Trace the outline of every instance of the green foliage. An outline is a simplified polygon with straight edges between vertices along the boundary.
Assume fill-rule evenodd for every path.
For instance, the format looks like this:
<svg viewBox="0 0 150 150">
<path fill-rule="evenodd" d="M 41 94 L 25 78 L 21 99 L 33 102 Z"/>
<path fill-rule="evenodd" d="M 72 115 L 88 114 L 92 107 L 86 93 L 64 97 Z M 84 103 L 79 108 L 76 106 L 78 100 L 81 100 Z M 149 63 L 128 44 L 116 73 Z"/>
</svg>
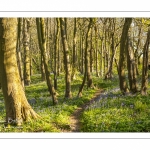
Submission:
<svg viewBox="0 0 150 150">
<path fill-rule="evenodd" d="M 111 98 L 103 99 L 96 103 L 95 106 L 91 106 L 88 110 L 83 113 L 82 118 L 82 131 L 85 132 L 149 132 L 150 130 L 150 115 L 149 117 L 150 111 L 150 102 L 148 97 L 140 96 L 141 95 L 133 96 L 120 96 L 120 94 L 114 98 Z"/>
<path fill-rule="evenodd" d="M 80 84 L 81 84 L 83 76 L 78 74 L 77 74 L 76 78 L 72 83 L 72 92 L 73 98 L 71 99 L 65 99 L 64 96 L 65 87 L 64 74 L 60 74 L 58 78 L 58 91 L 57 89 L 58 97 L 58 101 L 59 101 L 58 105 L 54 106 L 53 107 L 52 99 L 48 92 L 46 82 L 41 81 L 41 77 L 40 75 L 36 75 L 32 76 L 31 81 L 32 81 L 30 86 L 25 87 L 25 90 L 27 98 L 32 107 L 42 118 L 42 119 L 37 120 L 33 120 L 29 122 L 24 123 L 21 127 L 9 126 L 5 127 L 4 125 L 5 111 L 4 105 L 4 101 L 0 101 L 0 120 L 2 121 L 0 125 L 0 132 L 61 132 L 64 130 L 70 130 L 70 119 L 69 119 L 71 115 L 75 110 L 78 106 L 80 106 L 91 99 L 95 93 L 96 89 L 90 89 L 84 88 L 83 96 L 80 98 L 77 97 L 78 92 Z M 0 92 L 0 96 L 3 98 L 1 91 Z M 97 79 L 95 77 L 96 82 L 99 83 Z M 53 79 L 53 74 L 51 76 Z"/>
</svg>

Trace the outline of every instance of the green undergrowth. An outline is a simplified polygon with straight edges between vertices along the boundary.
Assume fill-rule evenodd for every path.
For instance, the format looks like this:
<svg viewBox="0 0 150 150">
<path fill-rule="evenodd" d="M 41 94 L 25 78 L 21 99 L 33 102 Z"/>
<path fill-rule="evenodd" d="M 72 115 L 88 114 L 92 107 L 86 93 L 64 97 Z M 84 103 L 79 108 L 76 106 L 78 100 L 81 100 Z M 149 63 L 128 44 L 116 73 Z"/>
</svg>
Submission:
<svg viewBox="0 0 150 150">
<path fill-rule="evenodd" d="M 102 99 L 97 102 L 96 102 L 85 111 L 82 116 L 82 131 L 85 132 L 150 132 L 150 96 L 142 96 L 138 94 L 139 95 L 133 96 L 121 96 L 120 93 L 117 93 L 114 98 L 112 98 Z"/>
<path fill-rule="evenodd" d="M 70 99 L 66 99 L 64 98 L 65 90 L 65 85 L 64 74 L 60 74 L 58 78 L 58 82 L 57 95 L 59 103 L 55 106 L 53 106 L 52 101 L 52 99 L 48 92 L 46 83 L 43 81 L 41 81 L 41 77 L 40 75 L 36 75 L 32 76 L 31 81 L 32 81 L 30 86 L 26 86 L 25 88 L 26 96 L 29 102 L 33 108 L 42 118 L 37 120 L 32 120 L 29 122 L 24 123 L 21 127 L 9 126 L 5 127 L 4 123 L 5 117 L 5 113 L 3 97 L 1 90 L 0 93 L 0 110 L 1 108 L 0 115 L 0 132 L 61 132 L 64 130 L 70 130 L 70 120 L 69 118 L 71 114 L 75 111 L 75 109 L 91 99 L 98 88 L 102 88 L 106 86 L 107 85 L 103 84 L 103 80 L 96 77 L 93 77 L 94 85 L 95 83 L 95 88 L 91 89 L 87 89 L 85 85 L 83 92 L 83 96 L 80 98 L 77 97 L 78 92 L 80 85 L 81 85 L 83 76 L 79 74 L 76 79 L 72 82 L 72 98 Z M 110 85 L 109 81 L 106 81 L 106 84 Z M 52 77 L 53 79 L 53 75 L 51 75 Z"/>
</svg>

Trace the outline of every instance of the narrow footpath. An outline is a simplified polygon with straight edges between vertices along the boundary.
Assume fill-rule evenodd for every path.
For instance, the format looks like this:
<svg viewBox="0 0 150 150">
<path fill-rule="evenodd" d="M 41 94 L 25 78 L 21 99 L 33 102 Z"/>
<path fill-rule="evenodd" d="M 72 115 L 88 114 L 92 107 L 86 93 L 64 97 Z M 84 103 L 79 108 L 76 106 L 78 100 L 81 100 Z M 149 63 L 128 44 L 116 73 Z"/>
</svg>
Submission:
<svg viewBox="0 0 150 150">
<path fill-rule="evenodd" d="M 90 101 L 83 104 L 82 106 L 77 108 L 71 116 L 70 119 L 70 123 L 71 121 L 70 128 L 72 129 L 63 131 L 64 132 L 81 132 L 80 128 L 81 130 L 81 127 L 80 118 L 85 109 L 91 105 L 92 103 L 98 99 L 99 99 L 100 96 L 103 91 L 100 89 L 98 89 L 94 96 Z"/>
</svg>

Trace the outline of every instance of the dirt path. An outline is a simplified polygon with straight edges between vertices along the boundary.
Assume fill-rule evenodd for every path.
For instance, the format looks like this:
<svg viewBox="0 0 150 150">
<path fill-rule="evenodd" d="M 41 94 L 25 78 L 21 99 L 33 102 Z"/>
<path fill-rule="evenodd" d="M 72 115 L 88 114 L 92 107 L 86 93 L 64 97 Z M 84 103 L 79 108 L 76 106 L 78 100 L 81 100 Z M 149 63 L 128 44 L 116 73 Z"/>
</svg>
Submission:
<svg viewBox="0 0 150 150">
<path fill-rule="evenodd" d="M 98 99 L 99 97 L 102 92 L 102 90 L 100 89 L 98 90 L 97 91 L 94 96 L 90 101 L 85 103 L 80 107 L 77 108 L 71 116 L 70 118 L 71 126 L 70 124 L 71 129 L 68 131 L 65 130 L 64 132 L 80 132 L 81 123 L 80 122 L 80 118 L 82 114 L 86 107 L 90 106 L 95 100 L 96 102 L 97 97 Z"/>
</svg>

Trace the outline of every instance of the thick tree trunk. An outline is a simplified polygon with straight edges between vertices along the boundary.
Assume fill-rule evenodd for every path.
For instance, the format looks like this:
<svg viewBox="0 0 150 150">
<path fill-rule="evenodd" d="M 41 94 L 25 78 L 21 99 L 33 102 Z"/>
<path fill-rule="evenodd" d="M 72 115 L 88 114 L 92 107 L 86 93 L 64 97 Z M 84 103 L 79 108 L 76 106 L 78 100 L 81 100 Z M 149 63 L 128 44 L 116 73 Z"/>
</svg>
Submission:
<svg viewBox="0 0 150 150">
<path fill-rule="evenodd" d="M 125 47 L 127 39 L 128 31 L 130 27 L 132 20 L 132 18 L 125 18 L 125 21 L 122 32 L 120 44 L 120 50 L 119 65 L 119 72 L 120 88 L 121 92 L 125 94 L 126 93 L 128 92 L 128 88 L 127 86 L 125 74 L 126 60 L 126 52 Z"/>
<path fill-rule="evenodd" d="M 127 59 L 128 76 L 130 88 L 130 90 L 132 93 L 136 93 L 137 91 L 136 75 L 136 70 L 135 59 L 133 50 L 131 44 L 129 37 L 127 39 L 126 45 Z"/>
<path fill-rule="evenodd" d="M 32 118 L 38 118 L 38 116 L 31 107 L 28 102 L 25 95 L 21 82 L 17 64 L 16 53 L 17 33 L 17 18 L 1 18 L 0 21 L 0 68 L 1 76 L 0 81 L 1 79 L 3 93 L 5 102 L 6 114 L 6 122 L 9 123 L 15 123 L 13 124 L 21 125 L 23 122 Z"/>
<path fill-rule="evenodd" d="M 49 92 L 51 94 L 53 101 L 53 103 L 54 105 L 58 103 L 56 95 L 56 92 L 53 86 L 51 81 L 50 72 L 48 68 L 46 53 L 46 42 L 45 29 L 44 18 L 36 18 L 37 29 L 39 38 L 38 39 L 42 40 L 38 42 L 40 43 L 38 44 L 41 44 L 41 54 L 43 58 L 44 67 L 46 75 L 46 80 Z"/>
<path fill-rule="evenodd" d="M 150 42 L 150 27 L 147 34 L 147 36 L 146 43 L 145 43 L 143 51 L 143 60 L 142 75 L 142 79 L 141 94 L 143 95 L 147 95 L 148 80 L 148 53 Z"/>
<path fill-rule="evenodd" d="M 29 20 L 26 19 L 28 18 L 24 18 L 23 21 L 23 38 L 24 52 L 24 56 L 25 54 L 24 59 L 24 81 L 25 85 L 30 85 L 31 80 L 30 77 L 30 58 L 29 43 L 30 40 L 29 35 L 29 29 L 30 25 L 29 24 Z"/>
<path fill-rule="evenodd" d="M 67 40 L 66 33 L 66 22 L 65 20 L 67 19 L 61 18 L 60 17 L 60 21 L 61 35 L 63 48 L 64 56 L 64 61 L 65 77 L 66 87 L 65 94 L 65 98 L 70 98 L 72 97 L 71 88 L 71 73 L 70 64 L 69 53 Z"/>
<path fill-rule="evenodd" d="M 21 31 L 22 19 L 20 18 L 18 18 L 18 31 L 17 46 L 17 62 L 20 76 L 22 85 L 24 88 L 24 81 L 23 72 L 22 61 L 21 50 L 21 46 L 20 39 Z"/>
</svg>

